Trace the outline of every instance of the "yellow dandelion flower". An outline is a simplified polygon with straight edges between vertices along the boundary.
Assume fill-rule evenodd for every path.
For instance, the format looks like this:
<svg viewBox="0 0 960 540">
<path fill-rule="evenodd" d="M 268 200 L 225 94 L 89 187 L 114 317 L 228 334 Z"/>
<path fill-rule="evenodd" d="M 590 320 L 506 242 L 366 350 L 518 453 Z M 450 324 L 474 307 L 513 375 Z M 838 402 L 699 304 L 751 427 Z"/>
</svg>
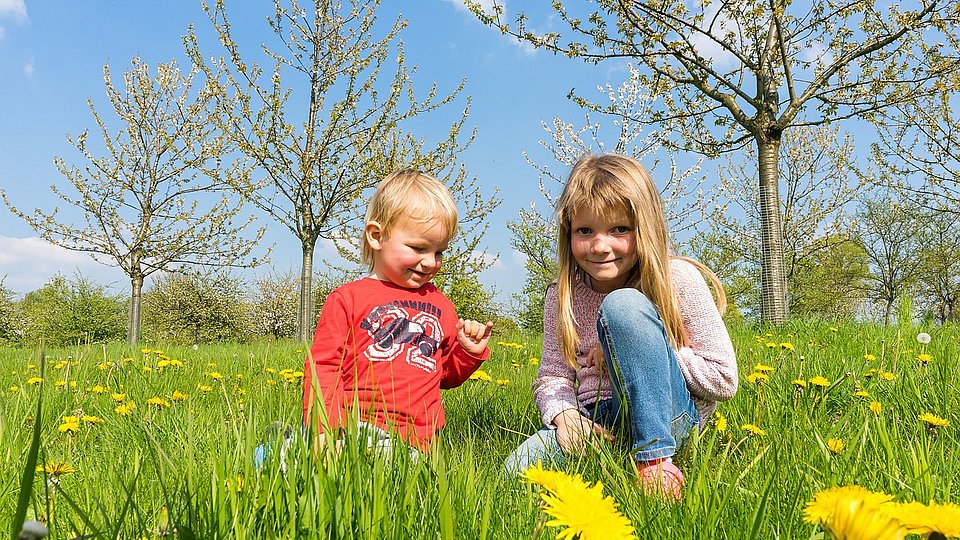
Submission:
<svg viewBox="0 0 960 540">
<path fill-rule="evenodd" d="M 758 372 L 753 372 L 747 376 L 747 380 L 751 383 L 756 384 L 761 384 L 765 382 L 769 381 L 769 377 L 766 373 Z"/>
<path fill-rule="evenodd" d="M 901 540 L 906 536 L 906 530 L 900 521 L 886 513 L 883 509 L 862 500 L 848 500 L 838 502 L 832 519 L 825 523 L 823 525 L 836 540 L 857 540 L 868 539 Z"/>
<path fill-rule="evenodd" d="M 190 395 L 180 392 L 179 390 L 175 390 L 171 396 L 172 401 L 183 401 L 188 399 Z"/>
<path fill-rule="evenodd" d="M 837 327 L 829 327 L 829 330 L 834 333 L 839 332 L 839 328 Z"/>
<path fill-rule="evenodd" d="M 470 375 L 469 380 L 475 380 L 491 382 L 494 381 L 492 377 L 482 369 L 477 369 L 474 373 Z"/>
<path fill-rule="evenodd" d="M 142 353 L 145 354 L 149 354 L 153 351 L 151 349 L 143 348 L 139 351 Z"/>
<path fill-rule="evenodd" d="M 532 483 L 541 486 L 551 492 L 557 492 L 559 485 L 572 482 L 582 482 L 582 478 L 578 475 L 571 476 L 561 471 L 556 471 L 543 468 L 542 463 L 538 462 L 537 464 L 526 469 L 520 476 Z"/>
<path fill-rule="evenodd" d="M 32 377 L 27 380 L 27 383 L 31 385 L 38 385 L 42 383 L 43 382 L 43 378 L 34 376 L 36 377 Z"/>
<path fill-rule="evenodd" d="M 877 401 L 872 401 L 869 405 L 870 410 L 876 414 L 878 415 L 882 413 L 883 407 L 881 403 Z"/>
<path fill-rule="evenodd" d="M 148 373 L 149 373 L 153 372 L 153 368 L 149 366 L 143 366 L 142 368 L 143 372 Z"/>
<path fill-rule="evenodd" d="M 920 353 L 917 358 L 920 363 L 924 365 L 926 365 L 931 359 L 932 361 L 932 355 L 931 355 L 927 353 Z"/>
<path fill-rule="evenodd" d="M 864 377 L 866 378 L 870 378 L 874 376 L 878 371 L 877 368 L 870 368 L 864 373 Z"/>
<path fill-rule="evenodd" d="M 775 342 L 769 341 L 765 343 L 765 346 L 768 348 L 775 348 L 779 345 Z"/>
<path fill-rule="evenodd" d="M 827 442 L 827 447 L 831 453 L 835 454 L 839 454 L 843 452 L 846 447 L 845 443 L 842 439 L 836 438 L 830 438 Z"/>
<path fill-rule="evenodd" d="M 765 373 L 769 373 L 775 371 L 774 367 L 759 363 L 754 366 L 754 372 Z"/>
<path fill-rule="evenodd" d="M 960 537 L 960 506 L 949 502 L 943 504 L 931 503 L 927 505 L 917 502 L 891 504 L 890 514 L 901 522 L 907 530 L 907 534 L 916 534 L 926 538 L 931 538 L 933 533 L 937 533 L 944 538 L 955 538 Z"/>
<path fill-rule="evenodd" d="M 882 379 L 889 381 L 890 381 L 894 380 L 895 376 L 895 374 L 891 372 L 887 371 L 882 371 L 882 370 L 878 372 L 878 376 Z"/>
<path fill-rule="evenodd" d="M 863 501 L 873 508 L 892 500 L 892 496 L 885 493 L 873 492 L 857 485 L 848 485 L 829 488 L 815 494 L 814 499 L 807 504 L 803 511 L 805 522 L 815 524 L 824 524 L 832 519 L 838 505 L 848 501 Z"/>
<path fill-rule="evenodd" d="M 58 426 L 58 431 L 64 433 L 75 433 L 79 431 L 80 427 L 80 423 L 75 421 L 68 422 L 64 422 Z"/>
<path fill-rule="evenodd" d="M 829 387 L 831 383 L 829 380 L 822 376 L 816 376 L 808 380 L 809 384 L 813 386 L 821 387 L 822 388 Z"/>
<path fill-rule="evenodd" d="M 539 365 L 540 361 L 539 358 L 535 357 L 531 357 L 529 360 L 529 364 L 532 365 Z"/>
<path fill-rule="evenodd" d="M 66 415 L 61 418 L 61 422 L 66 423 L 78 423 L 82 420 L 81 416 L 75 415 Z"/>
<path fill-rule="evenodd" d="M 759 427 L 753 424 L 747 424 L 741 425 L 741 429 L 747 433 L 752 436 L 765 436 L 766 432 Z"/>
<path fill-rule="evenodd" d="M 546 526 L 564 528 L 555 536 L 559 540 L 609 540 L 619 540 L 636 539 L 635 531 L 630 521 L 619 512 L 613 499 L 603 495 L 603 484 L 599 482 L 591 488 L 582 482 L 559 483 L 556 490 L 540 496 L 544 502 L 543 512 L 552 518 L 545 523 Z"/>
<path fill-rule="evenodd" d="M 510 381 L 506 379 L 496 379 L 496 384 L 500 386 L 508 386 L 510 383 Z"/>
<path fill-rule="evenodd" d="M 727 429 L 728 425 L 727 419 L 720 412 L 716 412 L 715 426 L 716 430 L 720 433 L 724 433 Z"/>
<path fill-rule="evenodd" d="M 940 417 L 928 412 L 926 412 L 918 416 L 920 420 L 926 423 L 930 426 L 935 428 L 946 427 L 950 424 L 949 420 Z"/>
<path fill-rule="evenodd" d="M 788 350 L 792 351 L 795 350 L 794 345 L 790 342 L 783 342 L 779 344 L 782 349 Z"/>
<path fill-rule="evenodd" d="M 63 462 L 47 462 L 46 464 L 37 464 L 35 471 L 44 473 L 53 477 L 57 477 L 77 472 L 77 469 L 71 465 Z"/>
<path fill-rule="evenodd" d="M 210 392 L 211 390 L 212 392 L 212 387 L 207 385 L 199 384 L 198 383 L 197 390 L 205 394 Z"/>
<path fill-rule="evenodd" d="M 275 386 L 277 383 L 277 381 L 272 379 L 268 379 L 265 383 L 269 386 Z"/>
<path fill-rule="evenodd" d="M 866 398 L 870 398 L 871 396 L 869 392 L 864 390 L 859 390 L 853 393 L 854 397 Z"/>
<path fill-rule="evenodd" d="M 65 361 L 61 361 L 57 363 L 52 367 L 56 370 L 60 370 L 67 366 L 69 364 Z"/>
<path fill-rule="evenodd" d="M 277 372 L 276 368 L 268 367 L 264 370 L 269 374 L 276 374 Z"/>
<path fill-rule="evenodd" d="M 112 393 L 111 396 L 112 399 L 117 402 L 123 402 L 126 398 L 126 394 L 124 393 Z"/>
<path fill-rule="evenodd" d="M 171 363 L 167 360 L 161 360 L 157 363 L 157 367 L 162 370 L 164 368 L 169 366 L 170 364 Z"/>
<path fill-rule="evenodd" d="M 19 391 L 19 387 L 17 385 L 13 385 L 9 387 L 9 391 L 11 392 L 15 392 Z"/>
<path fill-rule="evenodd" d="M 221 380 L 223 376 L 220 372 L 216 371 L 212 371 L 207 374 L 211 379 L 217 381 Z"/>
<path fill-rule="evenodd" d="M 795 385 L 798 389 L 805 389 L 807 385 L 807 381 L 803 379 L 794 379 L 791 384 Z"/>
<path fill-rule="evenodd" d="M 868 361 L 874 361 L 876 360 L 876 356 L 868 353 L 864 355 L 864 359 Z"/>
<path fill-rule="evenodd" d="M 120 404 L 115 407 L 114 411 L 121 416 L 129 416 L 132 412 L 136 405 L 132 402 L 124 404 Z"/>
<path fill-rule="evenodd" d="M 147 401 L 148 404 L 153 405 L 158 408 L 168 408 L 171 406 L 170 402 L 165 399 L 161 397 L 157 396 L 149 399 Z"/>
<path fill-rule="evenodd" d="M 111 363 L 103 362 L 99 364 L 98 363 L 97 368 L 101 370 L 107 370 L 111 367 Z"/>
<path fill-rule="evenodd" d="M 105 420 L 99 417 L 90 415 L 83 415 L 82 419 L 85 423 L 100 424 L 105 423 Z"/>
<path fill-rule="evenodd" d="M 100 394 L 105 393 L 107 389 L 101 385 L 97 385 L 89 389 L 89 391 L 96 394 Z"/>
</svg>

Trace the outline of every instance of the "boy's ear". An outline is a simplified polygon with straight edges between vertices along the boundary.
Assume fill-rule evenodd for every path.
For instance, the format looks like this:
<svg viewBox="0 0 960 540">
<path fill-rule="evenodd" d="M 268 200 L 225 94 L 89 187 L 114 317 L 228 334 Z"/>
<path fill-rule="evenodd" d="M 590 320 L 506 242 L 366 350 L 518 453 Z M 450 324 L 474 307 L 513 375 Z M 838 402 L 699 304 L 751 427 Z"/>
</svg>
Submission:
<svg viewBox="0 0 960 540">
<path fill-rule="evenodd" d="M 381 249 L 381 244 L 385 237 L 383 227 L 376 221 L 368 221 L 364 228 L 364 234 L 367 242 L 373 250 L 378 251 Z"/>
</svg>

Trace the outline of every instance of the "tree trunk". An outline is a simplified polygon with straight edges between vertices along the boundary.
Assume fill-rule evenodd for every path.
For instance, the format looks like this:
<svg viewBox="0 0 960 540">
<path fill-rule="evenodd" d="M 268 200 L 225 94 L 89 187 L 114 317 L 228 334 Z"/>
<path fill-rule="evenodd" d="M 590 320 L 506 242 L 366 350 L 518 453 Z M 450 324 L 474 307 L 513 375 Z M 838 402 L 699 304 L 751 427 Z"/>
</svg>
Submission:
<svg viewBox="0 0 960 540">
<path fill-rule="evenodd" d="M 142 298 L 143 276 L 138 275 L 131 278 L 131 296 L 129 310 L 128 327 L 127 340 L 129 345 L 136 345 L 140 342 L 141 322 L 141 304 Z"/>
<path fill-rule="evenodd" d="M 780 325 L 787 319 L 786 288 L 784 270 L 784 256 L 779 191 L 778 155 L 781 141 L 779 137 L 757 137 L 759 161 L 759 181 L 762 264 L 761 293 L 761 317 L 764 322 Z"/>
<path fill-rule="evenodd" d="M 299 307 L 297 329 L 297 337 L 300 342 L 306 343 L 311 341 L 315 322 L 313 318 L 314 302 L 312 291 L 312 283 L 314 248 L 309 242 L 303 242 L 302 247 L 302 263 L 300 281 L 300 288 Z"/>
</svg>

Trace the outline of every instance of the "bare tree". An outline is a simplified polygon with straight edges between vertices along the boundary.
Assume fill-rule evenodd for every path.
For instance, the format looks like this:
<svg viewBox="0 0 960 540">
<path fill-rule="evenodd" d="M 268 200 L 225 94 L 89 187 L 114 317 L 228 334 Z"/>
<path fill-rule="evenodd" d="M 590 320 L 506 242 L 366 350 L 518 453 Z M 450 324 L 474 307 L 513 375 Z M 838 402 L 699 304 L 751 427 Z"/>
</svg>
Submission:
<svg viewBox="0 0 960 540">
<path fill-rule="evenodd" d="M 124 89 L 116 88 L 108 66 L 103 67 L 107 97 L 122 127 L 116 134 L 88 99 L 88 104 L 103 138 L 103 156 L 88 143 L 88 131 L 69 139 L 89 164 L 81 168 L 67 163 L 63 158 L 55 158 L 55 164 L 77 193 L 74 197 L 53 184 L 50 189 L 62 201 L 83 211 L 84 226 L 63 223 L 56 208 L 49 212 L 37 208 L 31 215 L 19 209 L 0 191 L 7 206 L 30 225 L 43 239 L 67 249 L 106 256 L 114 261 L 131 280 L 131 297 L 127 338 L 132 345 L 140 339 L 142 290 L 145 278 L 158 271 L 172 271 L 185 265 L 248 266 L 258 262 L 249 256 L 263 232 L 244 238 L 242 234 L 251 221 L 233 222 L 240 208 L 231 197 L 230 182 L 242 173 L 240 165 L 224 163 L 232 148 L 208 121 L 213 91 L 209 81 L 194 92 L 197 69 L 182 73 L 175 62 L 158 64 L 155 77 L 151 75 L 149 66 L 136 56 L 124 76 Z"/>
<path fill-rule="evenodd" d="M 867 280 L 870 298 L 882 306 L 884 324 L 889 324 L 896 302 L 913 286 L 922 263 L 919 238 L 922 224 L 918 219 L 916 205 L 904 200 L 897 200 L 889 196 L 864 200 L 854 219 L 857 235 L 869 260 L 872 272 Z"/>
<path fill-rule="evenodd" d="M 276 0 L 273 12 L 266 20 L 275 48 L 263 43 L 260 53 L 272 66 L 265 70 L 256 63 L 257 51 L 243 50 L 234 36 L 224 0 L 202 3 L 226 53 L 226 59 L 209 61 L 192 30 L 186 39 L 187 50 L 196 63 L 207 64 L 210 76 L 220 70 L 222 105 L 219 117 L 221 127 L 252 162 L 252 175 L 237 185 L 255 206 L 290 230 L 300 243 L 302 251 L 297 337 L 304 342 L 310 339 L 314 320 L 312 285 L 314 250 L 319 238 L 336 239 L 343 236 L 345 228 L 362 216 L 357 206 L 363 193 L 394 168 L 440 163 L 449 166 L 469 142 L 459 140 L 468 109 L 453 123 L 446 137 L 429 149 L 424 142 L 403 129 L 405 121 L 450 104 L 463 88 L 463 82 L 447 96 L 439 96 L 434 84 L 422 99 L 416 97 L 411 79 L 417 68 L 408 66 L 399 35 L 406 23 L 399 18 L 384 35 L 375 35 L 377 1 L 348 0 L 344 6 L 339 0 L 316 0 L 307 7 L 295 0 L 286 3 Z"/>
<path fill-rule="evenodd" d="M 681 0 L 598 0 L 596 10 L 570 10 L 574 3 L 557 0 L 550 5 L 564 24 L 564 32 L 535 33 L 525 13 L 518 14 L 513 25 L 506 22 L 502 4 L 484 13 L 479 4 L 471 3 L 478 17 L 498 30 L 540 47 L 593 63 L 627 58 L 640 62 L 645 67 L 643 83 L 654 95 L 664 95 L 663 108 L 638 121 L 668 125 L 672 145 L 711 156 L 755 144 L 759 184 L 760 242 L 762 257 L 762 319 L 779 325 L 787 315 L 779 187 L 779 155 L 784 133 L 797 126 L 826 124 L 856 117 L 869 119 L 885 108 L 941 93 L 944 80 L 959 70 L 955 51 L 941 44 L 954 44 L 958 3 L 941 0 L 922 0 L 908 7 L 864 1 L 836 2 L 825 0 L 797 3 L 781 0 L 688 3 Z"/>
</svg>

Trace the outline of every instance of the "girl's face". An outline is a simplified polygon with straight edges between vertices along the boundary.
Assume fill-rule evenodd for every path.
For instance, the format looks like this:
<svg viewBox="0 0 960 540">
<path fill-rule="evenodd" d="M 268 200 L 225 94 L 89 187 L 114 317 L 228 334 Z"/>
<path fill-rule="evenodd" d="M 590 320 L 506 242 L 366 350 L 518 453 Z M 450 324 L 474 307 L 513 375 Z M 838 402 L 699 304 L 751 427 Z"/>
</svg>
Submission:
<svg viewBox="0 0 960 540">
<path fill-rule="evenodd" d="M 601 215 L 587 209 L 583 209 L 574 214 L 571 223 L 571 251 L 577 265 L 591 277 L 591 286 L 596 292 L 607 293 L 624 286 L 629 275 L 638 261 L 638 255 L 635 237 L 635 231 L 626 213 L 619 210 Z"/>
<path fill-rule="evenodd" d="M 376 221 L 368 222 L 365 230 L 367 240 L 373 251 L 373 276 L 384 281 L 389 281 L 401 287 L 415 289 L 429 282 L 440 269 L 444 251 L 448 245 L 448 238 L 442 226 L 435 220 L 426 223 L 402 218 L 387 235 Z"/>
</svg>

